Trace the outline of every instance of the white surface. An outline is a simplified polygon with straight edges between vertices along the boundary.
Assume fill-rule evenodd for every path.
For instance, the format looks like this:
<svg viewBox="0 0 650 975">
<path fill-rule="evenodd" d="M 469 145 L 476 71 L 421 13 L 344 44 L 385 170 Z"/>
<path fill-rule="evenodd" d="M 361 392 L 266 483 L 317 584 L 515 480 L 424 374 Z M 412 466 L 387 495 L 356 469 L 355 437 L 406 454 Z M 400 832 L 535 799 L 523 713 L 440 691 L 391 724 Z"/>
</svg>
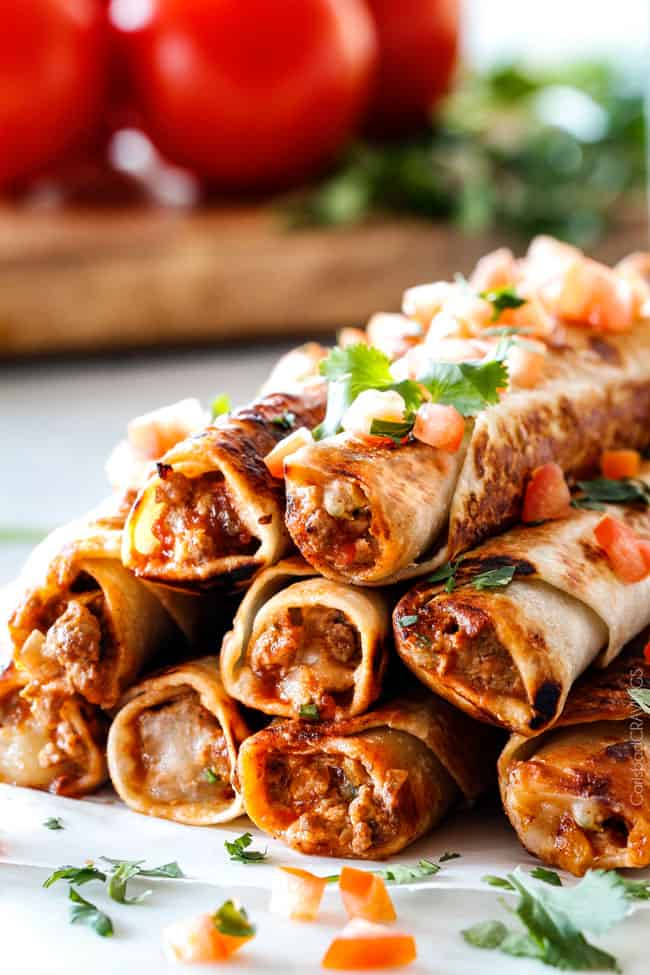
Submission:
<svg viewBox="0 0 650 975">
<path fill-rule="evenodd" d="M 250 827 L 245 818 L 230 826 L 205 829 L 184 827 L 135 815 L 112 799 L 73 801 L 0 785 L 0 923 L 2 970 L 10 975 L 65 975 L 82 970 L 98 975 L 131 975 L 179 969 L 164 960 L 160 947 L 162 929 L 174 920 L 217 909 L 224 900 L 236 896 L 257 926 L 257 938 L 242 949 L 232 964 L 197 969 L 244 975 L 321 972 L 320 961 L 330 941 L 346 920 L 335 885 L 327 889 L 319 921 L 305 925 L 268 914 L 268 900 L 275 865 L 297 864 L 325 876 L 339 871 L 342 861 L 300 857 L 252 829 L 256 848 L 269 847 L 269 861 L 254 866 L 230 863 L 222 843 Z M 413 975 L 461 972 L 465 975 L 482 975 L 494 963 L 506 975 L 541 975 L 545 969 L 535 962 L 513 960 L 466 946 L 459 931 L 485 919 L 508 919 L 495 891 L 479 882 L 484 872 L 503 873 L 518 864 L 533 866 L 495 810 L 476 807 L 392 861 L 412 862 L 425 855 L 437 859 L 446 849 L 461 852 L 463 858 L 446 862 L 436 878 L 406 887 L 390 887 L 400 928 L 415 936 L 419 959 L 407 970 Z M 108 899 L 100 883 L 84 885 L 80 892 L 112 917 L 116 934 L 104 940 L 89 929 L 68 923 L 67 883 L 61 882 L 46 891 L 41 886 L 51 869 L 64 864 L 79 864 L 103 855 L 126 859 L 145 859 L 150 867 L 176 858 L 189 880 L 134 882 L 133 891 L 151 888 L 154 894 L 141 905 L 123 906 Z M 647 974 L 647 952 L 643 944 L 650 905 L 644 906 L 603 939 L 590 939 L 618 957 L 625 975 Z M 51 814 L 61 817 L 65 830 L 49 831 L 41 824 Z"/>
</svg>

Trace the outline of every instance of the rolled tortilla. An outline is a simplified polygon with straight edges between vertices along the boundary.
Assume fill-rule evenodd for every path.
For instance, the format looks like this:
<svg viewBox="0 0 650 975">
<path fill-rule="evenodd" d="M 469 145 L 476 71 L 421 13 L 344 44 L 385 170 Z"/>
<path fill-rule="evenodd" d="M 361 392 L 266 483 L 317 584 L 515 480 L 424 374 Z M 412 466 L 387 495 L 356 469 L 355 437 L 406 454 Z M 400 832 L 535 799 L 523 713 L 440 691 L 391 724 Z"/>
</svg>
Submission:
<svg viewBox="0 0 650 975">
<path fill-rule="evenodd" d="M 453 591 L 446 593 L 444 583 L 421 582 L 401 599 L 393 613 L 396 647 L 403 661 L 423 683 L 471 715 L 526 735 L 536 734 L 558 719 L 572 684 L 593 661 L 605 667 L 650 620 L 650 578 L 631 584 L 622 582 L 613 571 L 606 556 L 596 543 L 594 530 L 604 511 L 574 510 L 567 518 L 535 526 L 520 526 L 469 553 L 460 564 Z M 650 510 L 633 506 L 610 506 L 607 511 L 650 538 Z M 514 580 L 504 588 L 477 590 L 472 583 L 478 574 L 503 566 L 515 566 Z M 650 465 L 644 466 L 644 477 L 650 478 Z"/>
<path fill-rule="evenodd" d="M 379 448 L 371 441 L 342 434 L 302 448 L 286 460 L 287 524 L 293 540 L 307 561 L 329 578 L 354 584 L 381 585 L 422 575 L 508 526 L 518 518 L 527 479 L 534 468 L 555 460 L 571 479 L 596 473 L 602 450 L 617 447 L 644 447 L 648 441 L 648 417 L 650 413 L 650 325 L 641 322 L 630 334 L 601 336 L 578 328 L 567 328 L 567 345 L 548 350 L 544 381 L 534 389 L 512 389 L 496 405 L 486 408 L 469 425 L 466 447 L 452 455 L 417 442 Z"/>
<path fill-rule="evenodd" d="M 270 393 L 253 404 L 215 422 L 201 434 L 181 442 L 165 454 L 137 498 L 127 520 L 122 551 L 123 564 L 145 579 L 199 587 L 221 581 L 246 581 L 257 570 L 278 561 L 292 546 L 284 522 L 284 484 L 270 474 L 263 459 L 291 430 L 302 426 L 313 427 L 322 419 L 326 398 L 323 384 L 306 385 L 300 394 Z"/>
<path fill-rule="evenodd" d="M 235 617 L 232 630 L 224 637 L 221 656 L 221 671 L 226 690 L 236 699 L 267 714 L 298 718 L 304 706 L 315 707 L 321 718 L 341 718 L 362 713 L 372 705 L 379 695 L 387 662 L 390 633 L 390 610 L 385 598 L 377 592 L 355 588 L 314 576 L 314 569 L 295 557 L 263 571 L 250 588 Z"/>
<path fill-rule="evenodd" d="M 179 623 L 191 633 L 194 597 L 164 593 L 161 598 L 152 587 L 139 581 L 120 562 L 121 532 L 125 511 L 112 503 L 54 532 L 34 550 L 13 589 L 14 603 L 9 622 L 14 658 L 30 679 L 42 684 L 63 683 L 69 694 L 79 693 L 90 702 L 105 708 L 112 708 L 146 665 L 172 641 L 180 639 Z"/>
<path fill-rule="evenodd" d="M 147 680 L 131 690 L 111 726 L 108 743 L 108 760 L 111 779 L 116 790 L 125 803 L 137 812 L 200 827 L 228 821 L 242 815 L 243 805 L 234 783 L 234 773 L 239 745 L 249 733 L 235 702 L 224 692 L 219 674 L 217 658 L 206 657 L 171 669 Z"/>
<path fill-rule="evenodd" d="M 108 777 L 105 755 L 107 723 L 101 712 L 77 695 L 69 695 L 55 686 L 44 688 L 28 683 L 26 676 L 11 664 L 0 675 L 0 782 L 48 791 L 71 797 L 79 797 L 99 788 Z"/>
<path fill-rule="evenodd" d="M 615 869 L 650 866 L 650 718 L 630 699 L 629 690 L 650 688 L 650 667 L 640 652 L 643 642 L 638 642 L 605 671 L 589 671 L 570 694 L 565 711 L 556 727 L 533 739 L 512 735 L 499 761 L 499 780 L 504 808 L 524 847 L 548 864 L 581 875 L 591 868 Z"/>
<path fill-rule="evenodd" d="M 260 828 L 303 853 L 379 860 L 398 852 L 434 827 L 461 797 L 474 798 L 491 784 L 497 738 L 491 729 L 482 728 L 439 699 L 424 691 L 399 699 L 366 714 L 339 722 L 310 723 L 299 721 L 278 722 L 248 738 L 239 752 L 238 773 L 247 814 Z"/>
</svg>

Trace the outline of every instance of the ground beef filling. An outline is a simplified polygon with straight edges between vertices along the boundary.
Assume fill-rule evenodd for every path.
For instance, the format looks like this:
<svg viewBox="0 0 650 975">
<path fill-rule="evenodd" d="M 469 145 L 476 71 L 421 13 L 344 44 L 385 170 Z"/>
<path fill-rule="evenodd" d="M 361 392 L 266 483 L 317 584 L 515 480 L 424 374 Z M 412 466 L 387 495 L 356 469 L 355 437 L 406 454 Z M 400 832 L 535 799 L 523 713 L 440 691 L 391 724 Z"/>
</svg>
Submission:
<svg viewBox="0 0 650 975">
<path fill-rule="evenodd" d="M 288 608 L 277 615 L 272 624 L 266 627 L 249 645 L 249 663 L 254 674 L 265 683 L 268 693 L 297 707 L 312 703 L 321 706 L 321 717 L 327 717 L 328 705 L 338 703 L 350 696 L 354 689 L 354 671 L 361 661 L 362 652 L 359 631 L 341 610 L 320 605 Z"/>
<path fill-rule="evenodd" d="M 216 717 L 203 706 L 197 693 L 188 689 L 169 701 L 143 712 L 137 719 L 136 751 L 143 778 L 143 790 L 158 802 L 177 804 L 192 802 L 210 803 L 232 801 L 234 794 L 230 779 L 230 763 L 225 736 Z"/>
<path fill-rule="evenodd" d="M 423 665 L 444 677 L 447 684 L 457 687 L 460 693 L 480 704 L 483 697 L 501 695 L 526 701 L 526 694 L 519 672 L 510 655 L 499 640 L 491 620 L 482 610 L 463 604 L 461 599 L 446 601 L 434 599 L 418 613 L 417 625 L 409 628 L 408 635 L 414 654 Z"/>
<path fill-rule="evenodd" d="M 104 601 L 101 592 L 70 600 L 63 612 L 48 629 L 42 649 L 42 665 L 44 673 L 55 664 L 65 676 L 72 691 L 77 691 L 93 703 L 100 703 L 105 689 L 105 678 L 116 650 L 110 630 L 110 625 L 104 611 Z"/>
<path fill-rule="evenodd" d="M 290 808 L 297 817 L 287 831 L 288 842 L 305 852 L 342 855 L 363 855 L 399 828 L 398 810 L 393 801 L 407 777 L 406 771 L 398 770 L 393 778 L 394 795 L 390 796 L 387 789 L 377 793 L 362 762 L 337 754 L 295 755 L 269 755 L 266 777 L 270 803 Z"/>
<path fill-rule="evenodd" d="M 323 488 L 314 488 L 302 499 L 303 509 L 305 544 L 338 571 L 367 567 L 376 561 L 378 553 L 378 544 L 371 531 L 372 517 L 367 498 L 356 482 L 338 479 L 334 479 Z"/>
<path fill-rule="evenodd" d="M 211 472 L 192 479 L 170 469 L 156 486 L 155 501 L 163 505 L 163 510 L 152 526 L 152 533 L 159 541 L 164 559 L 199 565 L 204 562 L 230 555 L 252 555 L 259 546 L 259 540 L 253 537 L 240 519 L 227 489 L 223 475 L 219 472 Z"/>
</svg>

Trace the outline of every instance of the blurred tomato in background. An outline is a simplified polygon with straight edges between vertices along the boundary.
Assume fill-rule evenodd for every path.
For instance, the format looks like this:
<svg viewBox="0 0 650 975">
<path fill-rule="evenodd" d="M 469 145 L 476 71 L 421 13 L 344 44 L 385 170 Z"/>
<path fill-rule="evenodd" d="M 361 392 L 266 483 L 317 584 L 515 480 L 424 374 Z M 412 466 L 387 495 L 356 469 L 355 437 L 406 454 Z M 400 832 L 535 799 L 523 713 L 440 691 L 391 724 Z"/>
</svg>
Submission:
<svg viewBox="0 0 650 975">
<path fill-rule="evenodd" d="M 95 0 L 0 0 L 0 140 L 0 189 L 20 185 L 92 138 L 100 127 L 107 82 L 107 41 L 106 14 L 102 3 Z"/>
<path fill-rule="evenodd" d="M 414 130 L 427 121 L 434 106 L 450 87 L 458 55 L 459 37 L 460 0 L 366 0 L 376 24 L 379 44 L 379 60 L 370 109 L 369 130 L 378 135 L 398 135 Z"/>
<path fill-rule="evenodd" d="M 140 5 L 145 14 L 140 20 L 134 0 L 117 0 L 112 6 L 113 20 L 121 34 L 127 56 L 133 99 L 142 116 L 147 132 L 159 150 L 174 164 L 186 167 L 219 188 L 265 188 L 284 185 L 309 174 L 331 159 L 359 127 L 368 103 L 376 66 L 378 37 L 364 0 L 150 0 Z"/>
</svg>

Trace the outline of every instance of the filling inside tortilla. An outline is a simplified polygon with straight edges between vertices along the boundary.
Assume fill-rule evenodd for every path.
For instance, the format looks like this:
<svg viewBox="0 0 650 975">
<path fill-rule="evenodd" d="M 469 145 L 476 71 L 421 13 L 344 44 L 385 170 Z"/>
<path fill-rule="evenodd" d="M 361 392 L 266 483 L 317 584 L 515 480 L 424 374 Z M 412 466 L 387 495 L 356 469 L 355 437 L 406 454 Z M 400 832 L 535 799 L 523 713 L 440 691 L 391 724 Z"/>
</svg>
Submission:
<svg viewBox="0 0 650 975">
<path fill-rule="evenodd" d="M 372 514 L 367 496 L 356 480 L 335 477 L 323 485 L 314 485 L 297 489 L 292 501 L 299 509 L 299 518 L 301 522 L 301 536 L 304 540 L 303 551 L 309 559 L 310 553 L 329 564 L 336 571 L 347 571 L 366 568 L 374 563 L 378 556 L 378 541 L 372 533 Z"/>
<path fill-rule="evenodd" d="M 508 770 L 505 797 L 508 813 L 524 845 L 544 861 L 579 875 L 591 868 L 641 867 L 650 864 L 650 738 L 641 731 L 618 721 L 597 723 L 549 732 L 527 760 L 515 761 Z"/>
<path fill-rule="evenodd" d="M 82 772 L 86 754 L 86 746 L 72 724 L 64 715 L 64 698 L 55 691 L 39 693 L 30 703 L 17 687 L 0 699 L 0 780 L 14 785 L 49 790 L 59 779 L 76 777 Z"/>
<path fill-rule="evenodd" d="M 159 544 L 159 557 L 188 566 L 194 566 L 230 555 L 253 555 L 257 550 L 261 541 L 252 535 L 240 517 L 223 475 L 220 471 L 206 473 L 194 478 L 188 478 L 184 474 L 170 469 L 156 486 L 155 497 L 158 513 L 150 530 Z"/>
<path fill-rule="evenodd" d="M 452 780 L 433 754 L 421 741 L 408 733 L 382 728 L 354 735 L 353 754 L 327 750 L 303 754 L 270 752 L 266 759 L 266 786 L 270 807 L 293 820 L 283 835 L 288 844 L 306 853 L 343 856 L 370 857 L 384 844 L 399 837 L 404 843 L 418 835 L 419 826 L 416 790 L 425 789 L 425 805 L 428 809 L 449 804 L 445 794 L 454 795 L 456 790 Z M 373 757 L 381 751 L 390 753 L 393 760 L 400 755 L 394 766 L 380 770 Z"/>
<path fill-rule="evenodd" d="M 82 574 L 68 593 L 57 597 L 28 616 L 33 628 L 18 654 L 18 658 L 32 678 L 42 684 L 64 679 L 68 693 L 78 692 L 92 703 L 102 704 L 110 679 L 110 673 L 118 654 L 115 635 L 102 591 L 88 575 Z"/>
<path fill-rule="evenodd" d="M 311 606 L 281 608 L 271 620 L 265 619 L 261 631 L 253 633 L 248 645 L 247 660 L 255 677 L 263 682 L 265 695 L 291 703 L 298 711 L 302 705 L 316 704 L 322 718 L 333 716 L 335 707 L 348 705 L 354 691 L 355 670 L 361 661 L 362 654 L 360 634 L 347 615 L 337 609 L 318 604 Z"/>
<path fill-rule="evenodd" d="M 226 738 L 217 718 L 203 706 L 197 692 L 189 688 L 184 688 L 164 702 L 139 714 L 136 720 L 133 742 L 134 757 L 141 777 L 141 790 L 155 801 L 169 804 L 231 802 L 234 797 Z"/>
</svg>

